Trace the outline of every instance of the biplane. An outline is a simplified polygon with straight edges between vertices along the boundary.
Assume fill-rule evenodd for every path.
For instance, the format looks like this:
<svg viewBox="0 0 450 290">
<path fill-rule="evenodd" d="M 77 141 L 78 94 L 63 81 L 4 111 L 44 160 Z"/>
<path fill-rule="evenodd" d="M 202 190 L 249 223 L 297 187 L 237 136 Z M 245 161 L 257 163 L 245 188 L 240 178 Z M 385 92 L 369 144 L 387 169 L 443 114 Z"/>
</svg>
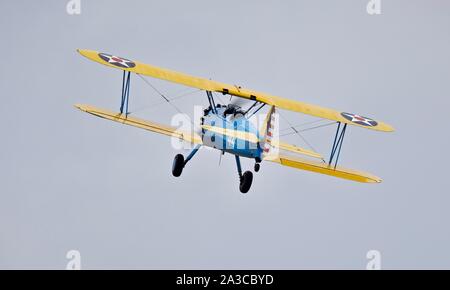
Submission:
<svg viewBox="0 0 450 290">
<path fill-rule="evenodd" d="M 247 193 L 252 185 L 253 175 L 251 170 L 243 172 L 240 158 L 249 158 L 254 160 L 254 171 L 259 172 L 261 161 L 268 161 L 295 168 L 354 181 L 368 183 L 377 183 L 382 182 L 380 178 L 371 174 L 338 166 L 338 162 L 344 138 L 348 125 L 384 132 L 390 132 L 394 130 L 392 126 L 382 122 L 356 114 L 338 111 L 302 102 L 279 97 L 243 88 L 158 67 L 131 60 L 114 55 L 90 50 L 77 50 L 80 54 L 91 60 L 110 67 L 122 70 L 122 84 L 120 108 L 119 113 L 86 105 L 76 104 L 77 108 L 83 111 L 102 118 L 180 139 L 193 145 L 189 155 L 177 154 L 173 160 L 172 169 L 173 176 L 179 177 L 188 163 L 202 146 L 209 147 L 219 150 L 224 154 L 228 153 L 234 155 L 239 179 L 239 188 L 242 193 Z M 129 107 L 131 73 L 141 76 L 147 76 L 205 91 L 209 106 L 204 109 L 200 122 L 202 128 L 198 132 L 192 131 L 184 131 L 172 126 L 160 124 L 130 115 Z M 312 150 L 303 148 L 283 142 L 276 137 L 277 123 L 275 118 L 277 110 L 287 110 L 329 120 L 336 124 L 336 128 L 329 158 L 325 159 L 322 155 Z M 218 94 L 228 95 L 232 98 L 246 101 L 247 106 L 241 105 L 234 102 L 218 103 L 214 97 Z M 267 109 L 263 123 L 256 126 L 250 121 L 251 117 L 258 113 L 265 105 Z M 167 102 L 170 100 L 163 95 Z"/>
</svg>

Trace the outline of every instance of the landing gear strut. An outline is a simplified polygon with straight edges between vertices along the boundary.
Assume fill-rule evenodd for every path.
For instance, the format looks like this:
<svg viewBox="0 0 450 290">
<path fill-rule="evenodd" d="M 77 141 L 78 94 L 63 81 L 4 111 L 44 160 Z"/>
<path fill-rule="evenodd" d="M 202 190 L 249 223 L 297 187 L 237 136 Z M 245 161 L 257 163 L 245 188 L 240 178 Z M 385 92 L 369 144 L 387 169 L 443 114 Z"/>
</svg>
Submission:
<svg viewBox="0 0 450 290">
<path fill-rule="evenodd" d="M 173 160 L 172 171 L 173 176 L 178 177 L 180 176 L 185 166 L 190 159 L 196 154 L 200 147 L 200 145 L 197 145 L 191 152 L 187 157 L 185 160 L 184 157 L 182 154 L 177 154 Z"/>
<path fill-rule="evenodd" d="M 240 180 L 240 189 L 241 193 L 247 193 L 249 190 L 252 184 L 253 178 L 253 174 L 251 171 L 247 171 L 242 174 L 242 170 L 240 161 L 240 157 L 237 155 L 235 155 L 236 162 L 239 176 Z"/>
</svg>

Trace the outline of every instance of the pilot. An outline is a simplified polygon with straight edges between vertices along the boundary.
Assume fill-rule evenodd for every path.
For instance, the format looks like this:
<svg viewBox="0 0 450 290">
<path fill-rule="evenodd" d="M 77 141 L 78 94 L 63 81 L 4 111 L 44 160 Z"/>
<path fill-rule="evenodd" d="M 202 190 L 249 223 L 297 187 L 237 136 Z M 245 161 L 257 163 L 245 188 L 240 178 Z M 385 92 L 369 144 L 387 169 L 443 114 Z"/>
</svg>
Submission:
<svg viewBox="0 0 450 290">
<path fill-rule="evenodd" d="M 223 115 L 225 117 L 227 117 L 227 115 L 231 115 L 232 114 L 235 118 L 237 115 L 241 115 L 244 116 L 245 114 L 245 112 L 240 109 L 242 108 L 234 104 L 228 104 L 226 109 L 224 110 Z"/>
</svg>

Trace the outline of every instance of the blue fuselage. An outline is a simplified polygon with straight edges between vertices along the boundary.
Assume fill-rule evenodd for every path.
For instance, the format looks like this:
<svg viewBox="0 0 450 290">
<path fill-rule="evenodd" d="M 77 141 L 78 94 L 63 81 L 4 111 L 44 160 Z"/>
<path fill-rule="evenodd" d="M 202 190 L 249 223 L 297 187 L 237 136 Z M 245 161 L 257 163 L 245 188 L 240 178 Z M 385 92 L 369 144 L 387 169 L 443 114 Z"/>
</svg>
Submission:
<svg viewBox="0 0 450 290">
<path fill-rule="evenodd" d="M 262 155 L 262 150 L 259 142 L 251 142 L 232 136 L 222 134 L 208 130 L 202 128 L 202 137 L 204 145 L 210 147 L 238 156 L 260 160 Z M 245 116 L 242 111 L 236 110 L 230 112 L 227 106 L 217 105 L 215 109 L 208 108 L 204 112 L 201 123 L 203 125 L 208 125 L 213 127 L 224 128 L 228 130 L 234 130 L 247 133 L 256 136 L 259 141 L 260 138 L 259 133 L 256 127 Z"/>
</svg>

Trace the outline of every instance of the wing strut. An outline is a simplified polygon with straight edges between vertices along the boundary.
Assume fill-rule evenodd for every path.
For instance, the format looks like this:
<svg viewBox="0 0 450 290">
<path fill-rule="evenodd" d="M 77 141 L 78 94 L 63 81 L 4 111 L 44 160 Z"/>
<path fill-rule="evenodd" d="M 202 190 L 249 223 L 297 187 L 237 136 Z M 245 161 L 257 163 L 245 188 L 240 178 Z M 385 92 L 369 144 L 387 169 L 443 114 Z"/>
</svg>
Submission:
<svg viewBox="0 0 450 290">
<path fill-rule="evenodd" d="M 214 114 L 217 114 L 217 110 L 213 96 L 211 91 L 206 91 L 208 99 L 211 109 Z"/>
<path fill-rule="evenodd" d="M 260 102 L 256 101 L 245 111 L 244 115 L 246 115 Z"/>
<path fill-rule="evenodd" d="M 246 118 L 248 118 L 252 117 L 254 115 L 263 108 L 266 104 L 267 103 L 262 103 L 254 112 L 250 114 L 251 115 Z"/>
<path fill-rule="evenodd" d="M 125 108 L 125 114 L 127 117 L 129 113 L 128 110 L 129 97 L 130 87 L 131 73 L 129 72 L 123 71 L 122 91 L 121 104 L 120 109 L 120 113 L 123 114 Z"/>
<path fill-rule="evenodd" d="M 341 130 L 341 122 L 338 122 L 338 126 L 336 132 L 330 157 L 328 165 L 329 165 L 330 167 L 333 162 L 334 157 L 336 156 L 335 164 L 334 165 L 334 169 L 336 169 L 341 150 L 347 126 L 346 122 Z"/>
</svg>

